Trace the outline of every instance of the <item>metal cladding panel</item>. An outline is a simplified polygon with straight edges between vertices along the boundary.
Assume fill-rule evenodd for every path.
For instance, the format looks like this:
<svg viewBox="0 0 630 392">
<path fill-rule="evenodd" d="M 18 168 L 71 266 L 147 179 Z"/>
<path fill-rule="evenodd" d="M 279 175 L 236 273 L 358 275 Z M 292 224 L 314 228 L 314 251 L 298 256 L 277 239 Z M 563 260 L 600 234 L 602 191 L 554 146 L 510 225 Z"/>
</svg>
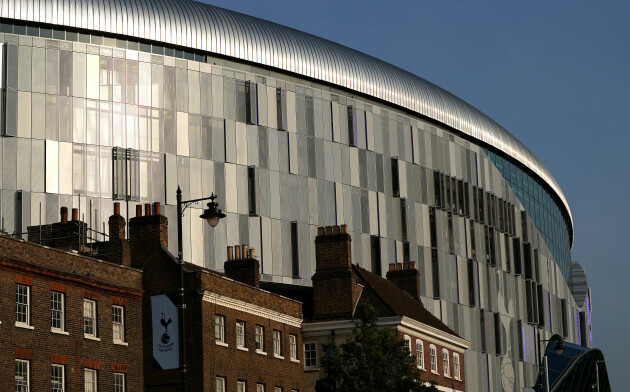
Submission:
<svg viewBox="0 0 630 392">
<path fill-rule="evenodd" d="M 219 54 L 283 70 L 360 92 L 426 116 L 493 146 L 515 158 L 542 178 L 556 193 L 565 205 L 567 213 L 571 216 L 568 204 L 559 186 L 548 171 L 529 149 L 501 126 L 461 99 L 427 81 L 408 72 L 370 56 L 327 40 L 280 25 L 235 12 L 187 0 L 6 0 L 0 3 L 0 15 L 5 18 L 94 30 L 166 43 Z"/>
</svg>

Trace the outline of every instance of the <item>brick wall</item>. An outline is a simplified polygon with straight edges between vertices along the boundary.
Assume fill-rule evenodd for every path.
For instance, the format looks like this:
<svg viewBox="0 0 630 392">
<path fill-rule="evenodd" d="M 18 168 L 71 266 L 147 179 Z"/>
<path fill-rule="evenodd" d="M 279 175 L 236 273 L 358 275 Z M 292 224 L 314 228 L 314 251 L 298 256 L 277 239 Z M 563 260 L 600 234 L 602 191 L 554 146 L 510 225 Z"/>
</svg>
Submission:
<svg viewBox="0 0 630 392">
<path fill-rule="evenodd" d="M 24 358 L 30 360 L 31 391 L 49 391 L 52 363 L 64 364 L 65 368 L 66 386 L 70 389 L 77 385 L 83 385 L 83 373 L 86 366 L 98 368 L 99 391 L 113 390 L 113 371 L 127 373 L 128 391 L 142 391 L 143 379 L 142 365 L 138 360 L 142 355 L 141 304 L 141 273 L 138 271 L 51 249 L 6 237 L 0 237 L 0 391 L 14 391 L 15 358 Z M 16 282 L 30 286 L 30 329 L 16 326 L 16 309 L 15 300 Z M 51 291 L 65 292 L 64 333 L 51 332 Z M 97 337 L 100 341 L 84 338 L 83 300 L 87 297 L 96 299 L 97 311 Z M 125 317 L 125 345 L 113 343 L 112 304 L 123 305 Z"/>
</svg>

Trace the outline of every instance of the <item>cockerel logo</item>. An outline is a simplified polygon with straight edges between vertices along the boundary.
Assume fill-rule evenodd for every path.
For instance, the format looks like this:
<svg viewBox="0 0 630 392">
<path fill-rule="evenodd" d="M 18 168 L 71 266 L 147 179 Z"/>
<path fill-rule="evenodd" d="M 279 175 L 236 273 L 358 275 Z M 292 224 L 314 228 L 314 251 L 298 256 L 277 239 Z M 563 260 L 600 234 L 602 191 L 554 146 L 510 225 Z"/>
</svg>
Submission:
<svg viewBox="0 0 630 392">
<path fill-rule="evenodd" d="M 161 338 L 161 342 L 164 344 L 168 344 L 170 341 L 170 336 L 168 333 L 168 326 L 172 321 L 173 320 L 169 317 L 167 321 L 164 313 L 162 311 L 161 316 L 160 324 L 164 327 L 165 330 Z"/>
</svg>

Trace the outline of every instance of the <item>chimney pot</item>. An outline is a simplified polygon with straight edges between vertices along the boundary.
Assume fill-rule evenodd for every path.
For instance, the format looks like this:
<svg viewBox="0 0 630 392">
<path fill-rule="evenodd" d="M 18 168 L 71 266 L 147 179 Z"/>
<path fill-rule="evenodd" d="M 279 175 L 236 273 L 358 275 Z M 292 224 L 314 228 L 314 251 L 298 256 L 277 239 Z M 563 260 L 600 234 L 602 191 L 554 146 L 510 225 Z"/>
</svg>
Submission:
<svg viewBox="0 0 630 392">
<path fill-rule="evenodd" d="M 316 230 L 318 230 L 317 234 L 318 236 L 322 236 L 325 235 L 325 231 L 324 227 L 318 227 L 318 229 Z"/>
<path fill-rule="evenodd" d="M 332 225 L 332 234 L 339 234 L 340 232 L 340 227 L 338 225 L 334 225 L 333 227 Z"/>
<path fill-rule="evenodd" d="M 139 204 L 137 205 L 136 206 L 136 217 L 141 217 L 142 215 L 142 206 L 143 205 Z"/>
<path fill-rule="evenodd" d="M 389 271 L 394 271 L 396 266 L 396 264 L 394 263 L 390 263 L 389 266 Z"/>
<path fill-rule="evenodd" d="M 340 231 L 342 234 L 346 234 L 348 233 L 347 226 L 348 225 L 344 224 L 340 226 Z"/>
<path fill-rule="evenodd" d="M 234 260 L 233 259 L 233 247 L 231 246 L 227 246 L 227 257 L 228 261 Z"/>
<path fill-rule="evenodd" d="M 408 262 L 404 262 L 403 265 L 402 269 L 404 270 L 408 270 L 410 265 L 410 263 Z"/>
<path fill-rule="evenodd" d="M 67 207 L 63 206 L 65 207 L 61 207 L 60 211 L 61 215 L 61 223 L 63 224 L 67 224 L 68 212 L 68 211 Z"/>
<path fill-rule="evenodd" d="M 332 228 L 331 226 L 327 226 L 323 229 L 325 229 L 325 235 L 331 235 L 332 233 Z"/>
<path fill-rule="evenodd" d="M 402 269 L 402 264 L 396 263 L 395 265 L 395 269 L 398 270 L 402 270 L 403 268 Z"/>
<path fill-rule="evenodd" d="M 161 215 L 161 207 L 160 202 L 154 202 L 153 205 L 153 211 L 154 215 Z"/>
<path fill-rule="evenodd" d="M 417 269 L 416 264 L 416 262 L 410 262 L 409 265 L 409 269 Z"/>
<path fill-rule="evenodd" d="M 255 248 L 251 248 L 250 251 L 250 257 L 248 258 L 252 259 L 255 259 L 256 257 L 255 252 Z"/>
<path fill-rule="evenodd" d="M 114 215 L 120 215 L 120 204 L 119 202 L 115 202 L 114 205 Z"/>
<path fill-rule="evenodd" d="M 151 214 L 151 205 L 147 203 L 146 205 L 145 203 L 145 216 L 150 216 Z"/>
<path fill-rule="evenodd" d="M 240 260 L 241 258 L 241 249 L 240 245 L 236 245 L 235 248 L 235 260 Z"/>
<path fill-rule="evenodd" d="M 244 244 L 242 246 L 242 257 L 243 259 L 248 258 L 248 253 L 249 255 L 248 249 L 248 245 Z"/>
<path fill-rule="evenodd" d="M 78 221 L 78 210 L 77 208 L 73 208 L 72 211 L 72 221 Z"/>
</svg>

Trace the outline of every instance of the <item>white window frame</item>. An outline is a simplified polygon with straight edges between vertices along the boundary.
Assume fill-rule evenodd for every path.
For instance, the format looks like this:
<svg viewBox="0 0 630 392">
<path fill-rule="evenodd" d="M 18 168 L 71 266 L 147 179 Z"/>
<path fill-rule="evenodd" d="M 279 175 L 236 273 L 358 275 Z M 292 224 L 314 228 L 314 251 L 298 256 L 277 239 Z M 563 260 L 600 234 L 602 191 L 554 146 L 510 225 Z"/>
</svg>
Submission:
<svg viewBox="0 0 630 392">
<path fill-rule="evenodd" d="M 443 372 L 444 376 L 450 378 L 450 356 L 448 350 L 444 349 L 442 350 L 443 368 Z"/>
<path fill-rule="evenodd" d="M 89 368 L 84 368 L 84 392 L 98 392 L 98 374 L 97 370 Z"/>
<path fill-rule="evenodd" d="M 265 392 L 265 388 L 264 384 L 257 384 L 256 387 L 256 392 Z"/>
<path fill-rule="evenodd" d="M 256 353 L 266 354 L 264 351 L 264 327 L 260 325 L 256 325 L 255 328 Z"/>
<path fill-rule="evenodd" d="M 273 351 L 274 357 L 281 359 L 283 359 L 282 352 L 282 335 L 281 331 L 277 330 L 273 330 Z"/>
<path fill-rule="evenodd" d="M 290 356 L 290 360 L 299 362 L 298 358 L 297 345 L 297 336 L 293 334 L 289 334 L 289 340 Z"/>
<path fill-rule="evenodd" d="M 416 343 L 416 364 L 419 369 L 424 370 L 424 356 L 423 345 L 423 341 L 417 338 Z"/>
<path fill-rule="evenodd" d="M 317 369 L 318 367 L 317 343 L 316 341 L 303 342 L 303 347 L 304 359 L 305 369 Z M 314 363 L 311 365 L 311 359 Z M 314 356 L 311 358 L 311 354 Z M 311 351 L 311 347 L 313 348 Z"/>
<path fill-rule="evenodd" d="M 51 392 L 65 392 L 65 366 L 60 364 L 51 364 Z M 60 371 L 56 373 L 55 370 Z"/>
<path fill-rule="evenodd" d="M 237 320 L 235 325 L 235 329 L 236 343 L 237 348 L 246 350 L 245 345 L 245 329 L 246 325 L 244 321 L 240 320 Z"/>
<path fill-rule="evenodd" d="M 216 377 L 215 386 L 217 387 L 215 388 L 216 392 L 225 392 L 226 390 L 226 381 L 225 377 Z"/>
<path fill-rule="evenodd" d="M 276 386 L 275 388 L 274 386 L 274 392 L 282 392 L 283 388 L 282 390 L 282 387 L 280 387 Z"/>
<path fill-rule="evenodd" d="M 15 379 L 14 383 L 15 387 L 15 391 L 26 392 L 30 392 L 30 361 L 21 359 L 15 359 Z"/>
<path fill-rule="evenodd" d="M 431 368 L 431 372 L 437 374 L 439 374 L 437 368 L 436 348 L 434 345 L 430 345 L 430 350 Z"/>
<path fill-rule="evenodd" d="M 411 354 L 412 356 L 411 345 L 411 340 L 410 336 L 404 334 L 403 339 L 404 344 L 408 350 L 410 356 Z"/>
<path fill-rule="evenodd" d="M 89 338 L 97 338 L 97 302 L 88 298 L 84 298 L 83 308 L 84 330 L 84 337 Z M 91 321 L 92 325 L 92 331 L 88 333 L 88 321 Z"/>
<path fill-rule="evenodd" d="M 238 380 L 237 383 L 237 387 L 236 391 L 239 392 L 246 392 L 246 382 L 244 381 Z"/>
<path fill-rule="evenodd" d="M 112 317 L 113 339 L 114 343 L 121 343 L 125 342 L 125 316 L 124 307 L 116 305 L 112 305 Z M 118 309 L 120 312 L 120 321 L 117 321 L 116 318 L 117 317 L 116 312 Z"/>
<path fill-rule="evenodd" d="M 214 319 L 215 323 L 214 333 L 215 337 L 215 343 L 218 345 L 223 345 L 227 346 L 226 342 L 225 341 L 225 316 L 216 314 L 215 315 Z"/>
<path fill-rule="evenodd" d="M 461 380 L 461 372 L 460 365 L 459 354 L 455 353 L 453 353 L 453 375 L 456 380 Z"/>
<path fill-rule="evenodd" d="M 126 374 L 122 373 L 114 373 L 114 392 L 126 392 Z"/>
<path fill-rule="evenodd" d="M 25 326 L 30 327 L 31 323 L 31 319 L 30 315 L 31 309 L 31 286 L 22 284 L 16 284 L 16 295 L 15 299 L 16 309 L 16 319 L 15 326 Z M 24 288 L 26 292 L 20 291 Z"/>
<path fill-rule="evenodd" d="M 51 331 L 56 332 L 65 332 L 65 293 L 57 291 L 51 291 Z M 60 326 L 54 326 L 56 321 Z"/>
</svg>

